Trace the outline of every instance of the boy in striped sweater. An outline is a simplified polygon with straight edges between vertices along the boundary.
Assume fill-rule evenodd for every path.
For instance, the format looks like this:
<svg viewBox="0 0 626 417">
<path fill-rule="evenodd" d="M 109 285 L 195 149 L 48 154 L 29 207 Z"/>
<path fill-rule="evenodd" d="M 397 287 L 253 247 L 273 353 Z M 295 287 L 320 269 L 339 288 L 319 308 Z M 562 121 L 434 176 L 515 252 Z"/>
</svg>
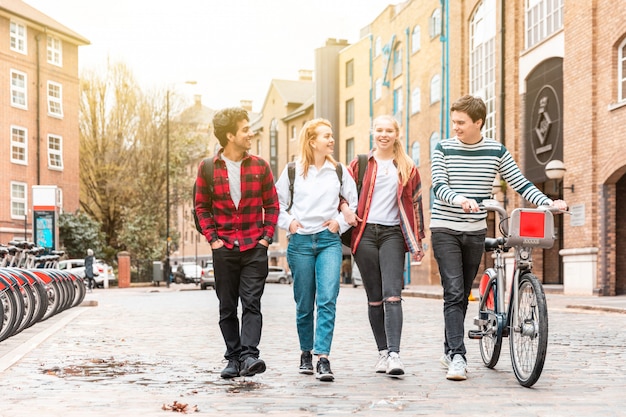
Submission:
<svg viewBox="0 0 626 417">
<path fill-rule="evenodd" d="M 445 330 L 444 355 L 441 359 L 442 364 L 448 368 L 447 380 L 466 380 L 466 366 L 464 338 L 464 322 L 468 304 L 468 298 L 483 255 L 487 212 L 478 206 L 482 201 L 491 197 L 493 182 L 497 174 L 525 199 L 534 205 L 552 205 L 565 211 L 567 204 L 562 200 L 551 200 L 529 181 L 524 176 L 510 154 L 500 142 L 482 136 L 481 132 L 486 116 L 486 106 L 481 98 L 465 95 L 451 105 L 451 119 L 455 136 L 439 142 L 434 150 L 431 167 L 434 196 L 430 227 L 432 246 L 438 266 L 444 293 L 444 314 Z"/>
</svg>

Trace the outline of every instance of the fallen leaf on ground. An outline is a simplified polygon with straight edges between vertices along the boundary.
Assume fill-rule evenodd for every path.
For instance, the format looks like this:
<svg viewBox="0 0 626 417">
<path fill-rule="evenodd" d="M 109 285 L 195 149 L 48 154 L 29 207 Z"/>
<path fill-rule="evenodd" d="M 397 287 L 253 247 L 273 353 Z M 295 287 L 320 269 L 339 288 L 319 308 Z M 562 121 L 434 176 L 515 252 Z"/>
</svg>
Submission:
<svg viewBox="0 0 626 417">
<path fill-rule="evenodd" d="M 182 413 L 198 412 L 198 408 L 197 405 L 190 406 L 187 404 L 180 403 L 176 401 L 174 401 L 171 405 L 169 404 L 163 404 L 162 409 L 166 411 L 170 411 Z"/>
</svg>

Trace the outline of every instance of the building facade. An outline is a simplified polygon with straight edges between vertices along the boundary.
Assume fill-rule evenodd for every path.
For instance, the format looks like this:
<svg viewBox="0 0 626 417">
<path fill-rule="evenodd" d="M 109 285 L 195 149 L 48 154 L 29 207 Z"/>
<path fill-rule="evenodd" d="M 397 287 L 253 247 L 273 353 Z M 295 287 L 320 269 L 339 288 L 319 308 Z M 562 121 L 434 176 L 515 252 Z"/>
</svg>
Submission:
<svg viewBox="0 0 626 417">
<path fill-rule="evenodd" d="M 74 212 L 79 206 L 79 102 L 78 47 L 90 43 L 85 38 L 23 2 L 18 0 L 7 0 L 0 3 L 0 82 L 3 92 L 0 104 L 0 171 L 3 178 L 0 206 L 0 244 L 15 240 L 32 240 L 33 216 L 32 186 L 53 186 L 57 188 L 56 210 Z"/>
<path fill-rule="evenodd" d="M 361 41 L 343 51 L 344 78 L 360 84 L 356 92 L 348 81 L 340 99 L 351 110 L 350 100 L 355 101 L 353 113 L 345 112 L 339 136 L 348 142 L 342 146 L 348 156 L 351 149 L 364 149 L 369 123 L 350 118 L 362 118 L 368 106 L 369 120 L 379 114 L 393 114 L 404 130 L 407 149 L 416 162 L 424 179 L 424 188 L 430 187 L 430 151 L 439 139 L 451 136 L 448 109 L 454 100 L 464 94 L 479 95 L 487 104 L 484 134 L 504 143 L 532 182 L 553 198 L 566 198 L 572 209 L 572 215 L 558 216 L 555 247 L 535 254 L 535 272 L 547 284 L 562 285 L 565 293 L 611 295 L 625 293 L 623 227 L 617 217 L 623 210 L 626 157 L 615 151 L 619 138 L 612 126 L 625 115 L 626 10 L 612 8 L 607 2 L 574 2 L 535 0 L 508 2 L 492 0 L 451 2 L 413 0 L 387 8 L 363 30 Z M 437 270 L 432 253 L 417 268 L 411 267 L 411 282 L 438 284 Z M 494 187 L 494 195 L 511 208 L 525 205 L 521 199 L 504 186 Z M 565 177 L 552 179 L 545 170 L 552 161 L 564 164 Z M 371 97 L 368 104 L 361 96 L 364 84 L 369 84 Z M 429 210 L 433 196 L 425 192 L 424 204 Z M 349 142 L 353 136 L 361 138 L 354 146 Z M 365 51 L 368 38 L 371 47 Z"/>
</svg>

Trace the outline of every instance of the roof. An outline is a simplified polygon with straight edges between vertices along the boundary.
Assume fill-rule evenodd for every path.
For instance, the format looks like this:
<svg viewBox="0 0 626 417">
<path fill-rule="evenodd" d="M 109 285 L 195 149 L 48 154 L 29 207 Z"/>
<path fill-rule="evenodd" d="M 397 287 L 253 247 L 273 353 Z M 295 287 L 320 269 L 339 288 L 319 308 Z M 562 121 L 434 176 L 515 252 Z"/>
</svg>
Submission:
<svg viewBox="0 0 626 417">
<path fill-rule="evenodd" d="M 291 113 L 284 117 L 282 120 L 286 122 L 302 115 L 308 110 L 314 106 L 315 102 L 315 95 L 311 95 L 303 104 Z"/>
<path fill-rule="evenodd" d="M 74 31 L 65 26 L 38 10 L 20 0 L 0 0 L 0 15 L 8 15 L 17 17 L 29 23 L 34 27 L 42 30 L 49 29 L 73 41 L 78 45 L 89 45 L 90 41 Z"/>
<path fill-rule="evenodd" d="M 278 93 L 281 97 L 285 105 L 294 104 L 304 104 L 310 97 L 314 95 L 315 89 L 315 83 L 312 81 L 290 80 L 283 80 L 273 79 L 269 88 L 275 88 Z"/>
</svg>

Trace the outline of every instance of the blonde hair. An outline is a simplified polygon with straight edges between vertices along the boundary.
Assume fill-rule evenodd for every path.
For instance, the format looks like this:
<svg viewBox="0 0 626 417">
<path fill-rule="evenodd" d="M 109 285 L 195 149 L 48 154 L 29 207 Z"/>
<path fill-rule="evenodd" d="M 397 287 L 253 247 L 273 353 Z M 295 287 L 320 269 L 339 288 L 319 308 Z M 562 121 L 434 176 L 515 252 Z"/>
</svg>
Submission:
<svg viewBox="0 0 626 417">
<path fill-rule="evenodd" d="M 397 121 L 392 115 L 382 115 L 375 118 L 372 124 L 372 130 L 375 130 L 377 122 L 384 120 L 392 122 L 393 125 L 396 132 L 396 138 L 393 145 L 394 157 L 394 161 L 396 162 L 398 171 L 402 185 L 405 186 L 408 182 L 411 176 L 412 170 L 415 164 L 413 160 L 409 157 L 404 148 L 400 139 L 400 129 Z"/>
<path fill-rule="evenodd" d="M 303 166 L 303 177 L 306 178 L 310 166 L 314 164 L 314 156 L 313 147 L 310 145 L 317 139 L 317 134 L 316 129 L 320 126 L 326 126 L 332 129 L 331 121 L 321 118 L 316 118 L 305 123 L 299 135 L 300 146 L 301 150 L 300 155 L 300 159 Z M 326 155 L 326 159 L 336 167 L 337 163 L 331 155 Z"/>
</svg>

